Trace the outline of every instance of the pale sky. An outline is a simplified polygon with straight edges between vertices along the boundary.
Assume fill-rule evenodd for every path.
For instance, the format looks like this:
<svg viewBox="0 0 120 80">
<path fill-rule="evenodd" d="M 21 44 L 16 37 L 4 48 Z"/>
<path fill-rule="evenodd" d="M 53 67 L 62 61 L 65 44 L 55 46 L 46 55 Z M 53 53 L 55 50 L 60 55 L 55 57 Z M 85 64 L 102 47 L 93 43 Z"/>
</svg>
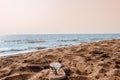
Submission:
<svg viewBox="0 0 120 80">
<path fill-rule="evenodd" d="M 0 34 L 41 34 L 68 33 L 120 33 L 120 0 L 0 0 Z"/>
</svg>

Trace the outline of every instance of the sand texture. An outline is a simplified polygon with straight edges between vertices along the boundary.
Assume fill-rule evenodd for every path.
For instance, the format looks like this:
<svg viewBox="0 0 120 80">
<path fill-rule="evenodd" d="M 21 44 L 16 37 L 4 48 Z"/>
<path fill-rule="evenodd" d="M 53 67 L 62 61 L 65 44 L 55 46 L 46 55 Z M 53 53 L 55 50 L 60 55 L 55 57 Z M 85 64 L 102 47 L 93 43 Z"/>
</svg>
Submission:
<svg viewBox="0 0 120 80">
<path fill-rule="evenodd" d="M 60 63 L 63 65 L 63 69 L 65 72 L 67 76 L 65 80 L 120 80 L 120 39 L 114 39 L 112 40 L 107 40 L 96 42 L 83 43 L 81 44 L 64 47 L 50 49 L 35 51 L 37 52 L 32 52 L 14 55 L 12 56 L 0 57 L 0 80 L 48 80 L 49 78 L 49 63 L 56 61 L 60 58 L 62 62 Z"/>
</svg>

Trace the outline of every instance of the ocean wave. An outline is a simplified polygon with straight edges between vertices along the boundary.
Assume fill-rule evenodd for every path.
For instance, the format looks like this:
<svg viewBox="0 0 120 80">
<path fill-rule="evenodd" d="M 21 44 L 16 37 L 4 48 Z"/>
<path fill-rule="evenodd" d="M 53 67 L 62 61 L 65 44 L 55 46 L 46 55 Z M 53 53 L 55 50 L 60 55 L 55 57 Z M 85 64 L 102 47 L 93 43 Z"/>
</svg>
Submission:
<svg viewBox="0 0 120 80">
<path fill-rule="evenodd" d="M 79 41 L 79 39 L 73 39 L 69 40 L 56 40 L 60 42 L 64 42 L 75 41 Z"/>
<path fill-rule="evenodd" d="M 4 42 L 23 42 L 23 40 L 4 40 Z"/>
<path fill-rule="evenodd" d="M 104 40 L 104 38 L 91 38 L 93 39 L 89 39 L 92 40 Z"/>
<path fill-rule="evenodd" d="M 20 43 L 42 43 L 47 41 L 44 40 L 6 40 L 3 42 L 11 43 L 15 43 L 13 42 Z"/>
<path fill-rule="evenodd" d="M 47 47 L 27 47 L 29 48 L 17 49 L 1 49 L 0 52 L 1 53 L 13 52 L 17 52 L 30 50 L 34 50 L 45 49 Z"/>
<path fill-rule="evenodd" d="M 44 49 L 48 47 L 28 47 L 28 49 L 35 49 L 39 50 L 40 49 Z"/>
<path fill-rule="evenodd" d="M 9 49 L 7 50 L 0 50 L 0 53 L 12 52 L 16 52 L 28 50 L 26 49 Z"/>
<path fill-rule="evenodd" d="M 25 42 L 27 43 L 42 43 L 47 41 L 44 40 L 31 40 L 29 41 Z"/>
</svg>

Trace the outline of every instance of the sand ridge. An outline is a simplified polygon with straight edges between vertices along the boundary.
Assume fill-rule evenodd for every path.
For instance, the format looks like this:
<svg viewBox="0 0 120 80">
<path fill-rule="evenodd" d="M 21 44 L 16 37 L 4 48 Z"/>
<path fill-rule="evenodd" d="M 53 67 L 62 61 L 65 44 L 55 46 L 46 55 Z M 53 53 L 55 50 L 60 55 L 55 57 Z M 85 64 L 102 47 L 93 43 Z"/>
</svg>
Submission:
<svg viewBox="0 0 120 80">
<path fill-rule="evenodd" d="M 45 66 L 39 67 L 35 66 L 31 67 L 27 65 L 36 64 L 42 65 L 47 64 L 48 64 L 59 59 L 63 60 L 62 61 L 61 63 L 63 66 L 63 68 L 67 76 L 65 80 L 120 80 L 120 39 L 114 39 L 112 40 L 107 40 L 96 42 L 83 43 L 81 44 L 64 47 L 57 48 L 51 49 L 41 50 L 34 52 L 25 53 L 21 54 L 18 54 L 11 56 L 0 57 L 0 80 L 48 80 L 49 68 L 50 67 L 43 67 Z"/>
</svg>

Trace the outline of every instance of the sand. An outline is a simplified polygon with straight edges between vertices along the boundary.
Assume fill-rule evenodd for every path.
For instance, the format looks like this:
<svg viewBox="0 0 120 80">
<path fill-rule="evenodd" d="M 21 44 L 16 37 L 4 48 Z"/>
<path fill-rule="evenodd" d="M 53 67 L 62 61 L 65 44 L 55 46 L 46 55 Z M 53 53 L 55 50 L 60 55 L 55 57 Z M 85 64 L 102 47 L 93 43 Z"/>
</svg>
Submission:
<svg viewBox="0 0 120 80">
<path fill-rule="evenodd" d="M 96 42 L 83 43 L 81 44 L 64 47 L 55 48 L 51 49 L 41 50 L 34 52 L 25 53 L 21 54 L 18 54 L 10 56 L 0 57 L 0 80 L 48 80 L 49 68 L 48 64 L 59 59 L 61 59 L 62 62 L 61 63 L 63 66 L 63 68 L 67 76 L 65 80 L 120 80 L 120 39 L 114 39 L 112 40 L 107 40 Z M 33 65 L 35 66 L 32 66 Z"/>
</svg>

